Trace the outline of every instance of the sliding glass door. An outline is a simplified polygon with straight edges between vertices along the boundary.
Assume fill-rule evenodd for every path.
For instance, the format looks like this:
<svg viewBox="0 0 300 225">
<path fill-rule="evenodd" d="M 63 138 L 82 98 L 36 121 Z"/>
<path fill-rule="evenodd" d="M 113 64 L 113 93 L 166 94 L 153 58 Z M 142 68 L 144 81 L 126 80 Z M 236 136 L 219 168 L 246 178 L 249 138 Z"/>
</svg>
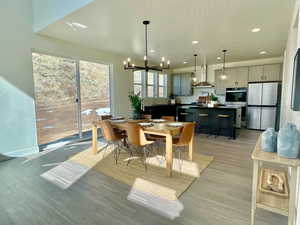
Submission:
<svg viewBox="0 0 300 225">
<path fill-rule="evenodd" d="M 110 113 L 110 98 L 109 75 L 109 66 L 101 64 L 93 63 L 85 61 L 79 61 L 80 75 L 80 85 L 81 107 L 81 114 L 82 130 L 85 131 L 91 130 L 91 122 L 97 120 L 99 115 L 108 114 Z"/>
<path fill-rule="evenodd" d="M 90 130 L 92 121 L 96 120 L 98 115 L 105 114 L 110 112 L 109 77 L 109 66 L 90 62 L 82 61 L 36 53 L 32 53 L 33 67 L 33 73 L 35 89 L 36 111 L 37 122 L 38 140 L 39 144 L 43 144 L 48 143 L 72 136 L 82 138 L 82 133 Z"/>
</svg>

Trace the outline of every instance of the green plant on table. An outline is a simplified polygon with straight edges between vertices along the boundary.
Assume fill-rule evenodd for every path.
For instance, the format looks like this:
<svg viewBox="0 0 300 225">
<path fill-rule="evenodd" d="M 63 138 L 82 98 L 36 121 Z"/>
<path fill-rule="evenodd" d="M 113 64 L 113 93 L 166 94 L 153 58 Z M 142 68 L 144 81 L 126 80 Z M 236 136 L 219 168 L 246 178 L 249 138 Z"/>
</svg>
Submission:
<svg viewBox="0 0 300 225">
<path fill-rule="evenodd" d="M 131 106 L 134 112 L 139 113 L 143 112 L 142 111 L 142 104 L 143 100 L 140 96 L 140 92 L 136 94 L 133 93 L 128 96 L 131 103 Z"/>
<path fill-rule="evenodd" d="M 211 94 L 211 101 L 218 101 L 218 97 L 213 94 Z"/>
</svg>

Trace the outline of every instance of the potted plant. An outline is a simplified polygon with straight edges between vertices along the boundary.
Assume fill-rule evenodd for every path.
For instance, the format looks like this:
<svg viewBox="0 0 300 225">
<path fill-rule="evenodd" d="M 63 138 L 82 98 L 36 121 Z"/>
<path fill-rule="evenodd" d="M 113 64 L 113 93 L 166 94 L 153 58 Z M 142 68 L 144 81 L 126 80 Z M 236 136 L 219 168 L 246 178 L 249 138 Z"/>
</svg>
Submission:
<svg viewBox="0 0 300 225">
<path fill-rule="evenodd" d="M 142 104 L 143 100 L 140 96 L 140 92 L 136 94 L 133 94 L 135 93 L 128 95 L 130 96 L 128 96 L 131 103 L 131 105 L 133 112 L 133 119 L 140 119 L 142 114 Z"/>
<path fill-rule="evenodd" d="M 210 101 L 211 100 L 209 105 L 211 106 L 209 107 L 217 107 L 218 105 L 218 97 L 216 96 L 212 93 L 210 97 Z"/>
</svg>

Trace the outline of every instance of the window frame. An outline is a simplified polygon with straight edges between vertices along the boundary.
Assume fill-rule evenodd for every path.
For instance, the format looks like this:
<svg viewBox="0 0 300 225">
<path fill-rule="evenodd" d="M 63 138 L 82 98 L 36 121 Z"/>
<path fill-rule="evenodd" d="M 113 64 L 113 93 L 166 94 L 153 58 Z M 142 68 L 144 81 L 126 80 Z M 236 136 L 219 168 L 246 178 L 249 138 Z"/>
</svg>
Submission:
<svg viewBox="0 0 300 225">
<path fill-rule="evenodd" d="M 168 74 L 166 73 L 158 73 L 158 74 L 157 78 L 158 77 L 157 81 L 158 80 L 157 87 L 158 91 L 157 89 L 157 97 L 160 98 L 167 98 L 168 92 Z M 163 75 L 163 85 L 160 85 L 159 80 L 159 76 L 162 75 Z M 163 96 L 159 96 L 159 88 L 163 88 Z"/>
<path fill-rule="evenodd" d="M 167 98 L 168 92 L 168 74 L 155 71 L 148 71 L 153 74 L 153 84 L 149 84 L 148 81 L 148 74 L 147 72 L 143 70 L 138 70 L 140 71 L 135 71 L 133 72 L 133 76 L 135 72 L 140 72 L 142 77 L 141 78 L 141 83 L 136 83 L 134 80 L 134 76 L 133 79 L 133 88 L 134 94 L 136 94 L 138 93 L 135 93 L 134 88 L 137 85 L 141 86 L 141 97 L 144 98 Z M 159 75 L 164 75 L 164 84 L 162 85 L 159 84 Z M 153 87 L 153 96 L 149 96 L 148 93 L 148 86 Z M 164 96 L 159 96 L 159 89 L 161 86 L 164 90 Z"/>
</svg>

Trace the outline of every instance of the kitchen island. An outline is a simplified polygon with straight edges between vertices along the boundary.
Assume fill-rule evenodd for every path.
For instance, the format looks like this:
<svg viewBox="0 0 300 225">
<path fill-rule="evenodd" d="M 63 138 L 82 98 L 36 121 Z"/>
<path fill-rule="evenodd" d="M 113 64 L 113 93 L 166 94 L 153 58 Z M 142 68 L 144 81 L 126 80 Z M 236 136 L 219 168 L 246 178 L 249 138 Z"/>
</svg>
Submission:
<svg viewBox="0 0 300 225">
<path fill-rule="evenodd" d="M 238 106 L 225 106 L 211 107 L 203 106 L 192 105 L 188 106 L 181 106 L 177 107 L 177 115 L 178 121 L 196 122 L 196 132 L 201 133 L 209 134 L 210 135 L 214 135 L 218 134 L 222 136 L 227 136 L 233 139 L 237 138 L 236 137 L 236 132 L 235 123 L 237 114 L 236 113 Z M 226 128 L 219 131 L 220 124 Z"/>
<path fill-rule="evenodd" d="M 228 106 L 208 107 L 203 105 L 187 104 L 180 104 L 172 105 L 164 104 L 166 105 L 161 105 L 145 106 L 145 113 L 152 115 L 152 118 L 159 118 L 162 116 L 172 116 L 176 117 L 178 121 L 187 122 L 196 122 L 196 133 L 203 133 L 211 135 L 214 135 L 218 133 L 219 120 L 218 115 L 228 115 L 228 128 L 220 130 L 220 135 L 229 137 L 235 139 L 236 137 L 236 132 L 235 123 L 237 116 L 237 109 L 241 107 L 237 106 Z"/>
</svg>

